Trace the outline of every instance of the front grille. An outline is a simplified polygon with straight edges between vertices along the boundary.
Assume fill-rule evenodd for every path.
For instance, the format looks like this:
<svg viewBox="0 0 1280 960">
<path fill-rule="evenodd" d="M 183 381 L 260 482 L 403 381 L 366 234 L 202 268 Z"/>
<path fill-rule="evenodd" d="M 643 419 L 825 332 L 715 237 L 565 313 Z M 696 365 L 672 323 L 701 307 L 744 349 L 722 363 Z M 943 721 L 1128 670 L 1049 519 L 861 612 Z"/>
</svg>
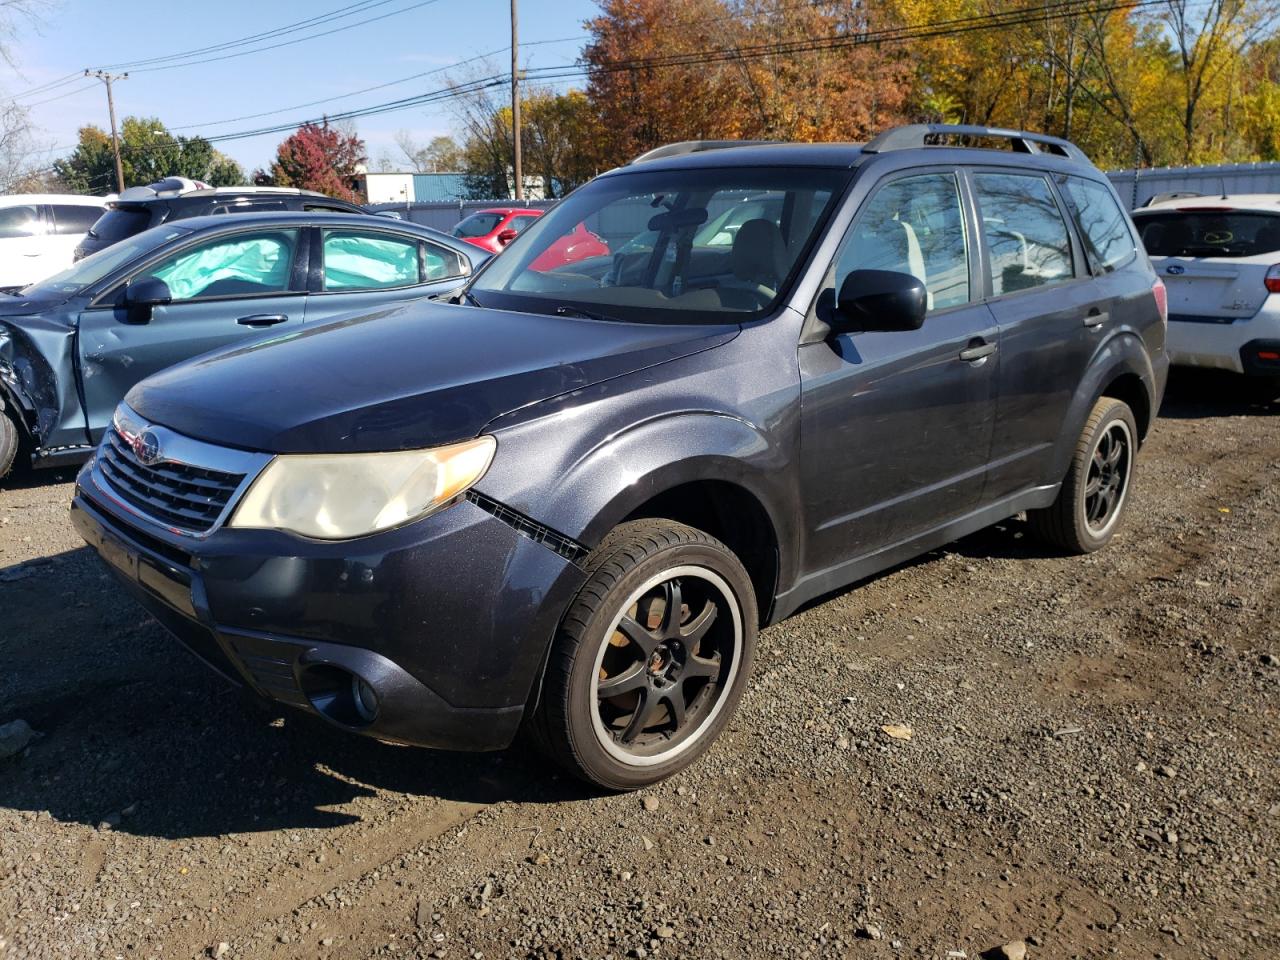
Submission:
<svg viewBox="0 0 1280 960">
<path fill-rule="evenodd" d="M 98 459 L 101 473 L 115 494 L 139 512 L 163 525 L 194 533 L 204 533 L 211 529 L 221 516 L 245 476 L 179 463 L 166 461 L 149 466 L 142 464 L 116 431 L 111 429 L 100 449 Z"/>
</svg>

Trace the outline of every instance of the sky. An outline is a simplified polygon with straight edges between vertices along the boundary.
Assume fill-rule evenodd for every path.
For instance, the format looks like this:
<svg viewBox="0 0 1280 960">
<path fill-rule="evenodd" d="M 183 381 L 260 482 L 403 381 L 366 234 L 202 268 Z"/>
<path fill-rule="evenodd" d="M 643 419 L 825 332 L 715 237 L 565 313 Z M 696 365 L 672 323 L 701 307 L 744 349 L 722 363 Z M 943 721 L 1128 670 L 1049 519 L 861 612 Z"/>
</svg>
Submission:
<svg viewBox="0 0 1280 960">
<path fill-rule="evenodd" d="M 438 90 L 449 83 L 449 75 L 483 76 L 510 70 L 510 0 L 362 0 L 350 14 L 297 31 L 259 40 L 250 46 L 198 54 L 188 60 L 222 57 L 273 44 L 286 44 L 276 49 L 159 70 L 156 63 L 129 66 L 130 77 L 113 85 L 117 116 L 156 116 L 174 134 L 209 136 L 295 122 Z M 231 42 L 351 7 L 357 0 L 226 0 L 197 7 L 217 15 L 186 16 L 179 11 L 198 6 L 158 0 L 53 0 L 36 27 L 21 22 L 12 49 L 17 69 L 0 64 L 0 98 L 15 96 L 27 107 L 52 160 L 73 148 L 78 128 L 90 123 L 109 129 L 105 85 L 82 77 L 41 91 L 35 88 L 61 81 L 88 68 L 124 72 L 123 65 Z M 583 22 L 599 10 L 593 0 L 519 0 L 521 63 L 525 69 L 572 64 L 582 48 Z M 365 140 L 372 168 L 383 154 L 402 161 L 394 141 L 397 131 L 406 130 L 419 142 L 454 131 L 447 101 L 354 120 L 357 133 Z M 268 165 L 284 132 L 213 143 L 249 171 Z M 298 106 L 428 72 L 440 72 L 315 106 Z M 497 51 L 486 71 L 483 62 L 456 66 L 460 61 Z M 268 116 L 218 123 L 270 111 Z"/>
</svg>

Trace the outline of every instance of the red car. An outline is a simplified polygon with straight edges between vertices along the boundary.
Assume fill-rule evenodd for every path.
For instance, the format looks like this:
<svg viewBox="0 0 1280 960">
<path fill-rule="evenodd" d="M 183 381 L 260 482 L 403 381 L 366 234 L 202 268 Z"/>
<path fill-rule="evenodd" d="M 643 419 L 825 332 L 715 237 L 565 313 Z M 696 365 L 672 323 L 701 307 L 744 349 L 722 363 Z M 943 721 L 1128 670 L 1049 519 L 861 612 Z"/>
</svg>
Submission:
<svg viewBox="0 0 1280 960">
<path fill-rule="evenodd" d="M 541 210 L 525 208 L 491 208 L 476 212 L 459 222 L 452 230 L 452 235 L 492 253 L 499 253 L 525 228 L 542 214 Z M 530 264 L 531 270 L 546 271 L 592 257 L 610 255 L 610 250 L 606 243 L 581 224 L 551 245 Z"/>
</svg>

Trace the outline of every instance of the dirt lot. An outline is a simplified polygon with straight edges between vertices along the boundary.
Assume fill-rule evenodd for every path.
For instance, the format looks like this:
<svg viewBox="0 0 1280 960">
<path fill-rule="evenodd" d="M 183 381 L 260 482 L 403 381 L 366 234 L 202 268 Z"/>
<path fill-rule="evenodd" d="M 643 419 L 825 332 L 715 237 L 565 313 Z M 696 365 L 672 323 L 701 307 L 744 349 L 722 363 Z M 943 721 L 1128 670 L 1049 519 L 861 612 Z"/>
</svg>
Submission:
<svg viewBox="0 0 1280 960">
<path fill-rule="evenodd" d="M 1012 940 L 1025 940 L 1030 957 L 1280 958 L 1280 408 L 1249 407 L 1218 377 L 1176 379 L 1152 441 L 1142 454 L 1136 496 L 1117 542 L 1094 558 L 1060 558 L 1040 550 L 1014 521 L 958 543 L 825 602 L 764 633 L 752 686 L 730 731 L 693 770 L 638 796 L 596 796 L 555 775 L 526 751 L 473 757 L 386 746 L 338 734 L 302 717 L 263 715 L 199 666 L 117 591 L 65 521 L 71 476 L 45 477 L 0 492 L 0 722 L 23 718 L 44 735 L 19 756 L 0 762 L 0 958 L 730 957 L 974 957 Z M 883 724 L 910 725 L 910 741 L 886 737 Z"/>
</svg>

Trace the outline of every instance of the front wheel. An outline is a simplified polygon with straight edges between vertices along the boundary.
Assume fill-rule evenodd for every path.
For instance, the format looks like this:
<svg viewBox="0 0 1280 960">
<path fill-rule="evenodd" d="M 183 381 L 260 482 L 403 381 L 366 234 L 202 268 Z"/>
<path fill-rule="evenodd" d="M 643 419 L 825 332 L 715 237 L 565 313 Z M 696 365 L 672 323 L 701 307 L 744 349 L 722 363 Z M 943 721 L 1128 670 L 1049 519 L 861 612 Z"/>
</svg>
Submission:
<svg viewBox="0 0 1280 960">
<path fill-rule="evenodd" d="M 0 480 L 4 480 L 17 470 L 19 454 L 23 445 L 22 433 L 12 417 L 11 411 L 0 400 Z"/>
<path fill-rule="evenodd" d="M 1137 446 L 1138 431 L 1131 409 L 1118 399 L 1103 396 L 1095 403 L 1077 444 L 1070 468 L 1054 503 L 1046 509 L 1028 511 L 1028 523 L 1038 537 L 1069 552 L 1080 554 L 1092 552 L 1106 545 L 1114 534 L 1127 501 Z"/>
<path fill-rule="evenodd" d="M 756 603 L 749 576 L 734 554 L 718 540 L 699 530 L 669 521 L 639 521 L 618 527 L 591 556 L 588 579 L 569 608 L 553 647 L 533 728 L 543 748 L 562 766 L 578 777 L 608 789 L 630 790 L 658 781 L 686 767 L 707 748 L 728 722 L 745 687 L 751 666 L 757 628 Z"/>
</svg>

